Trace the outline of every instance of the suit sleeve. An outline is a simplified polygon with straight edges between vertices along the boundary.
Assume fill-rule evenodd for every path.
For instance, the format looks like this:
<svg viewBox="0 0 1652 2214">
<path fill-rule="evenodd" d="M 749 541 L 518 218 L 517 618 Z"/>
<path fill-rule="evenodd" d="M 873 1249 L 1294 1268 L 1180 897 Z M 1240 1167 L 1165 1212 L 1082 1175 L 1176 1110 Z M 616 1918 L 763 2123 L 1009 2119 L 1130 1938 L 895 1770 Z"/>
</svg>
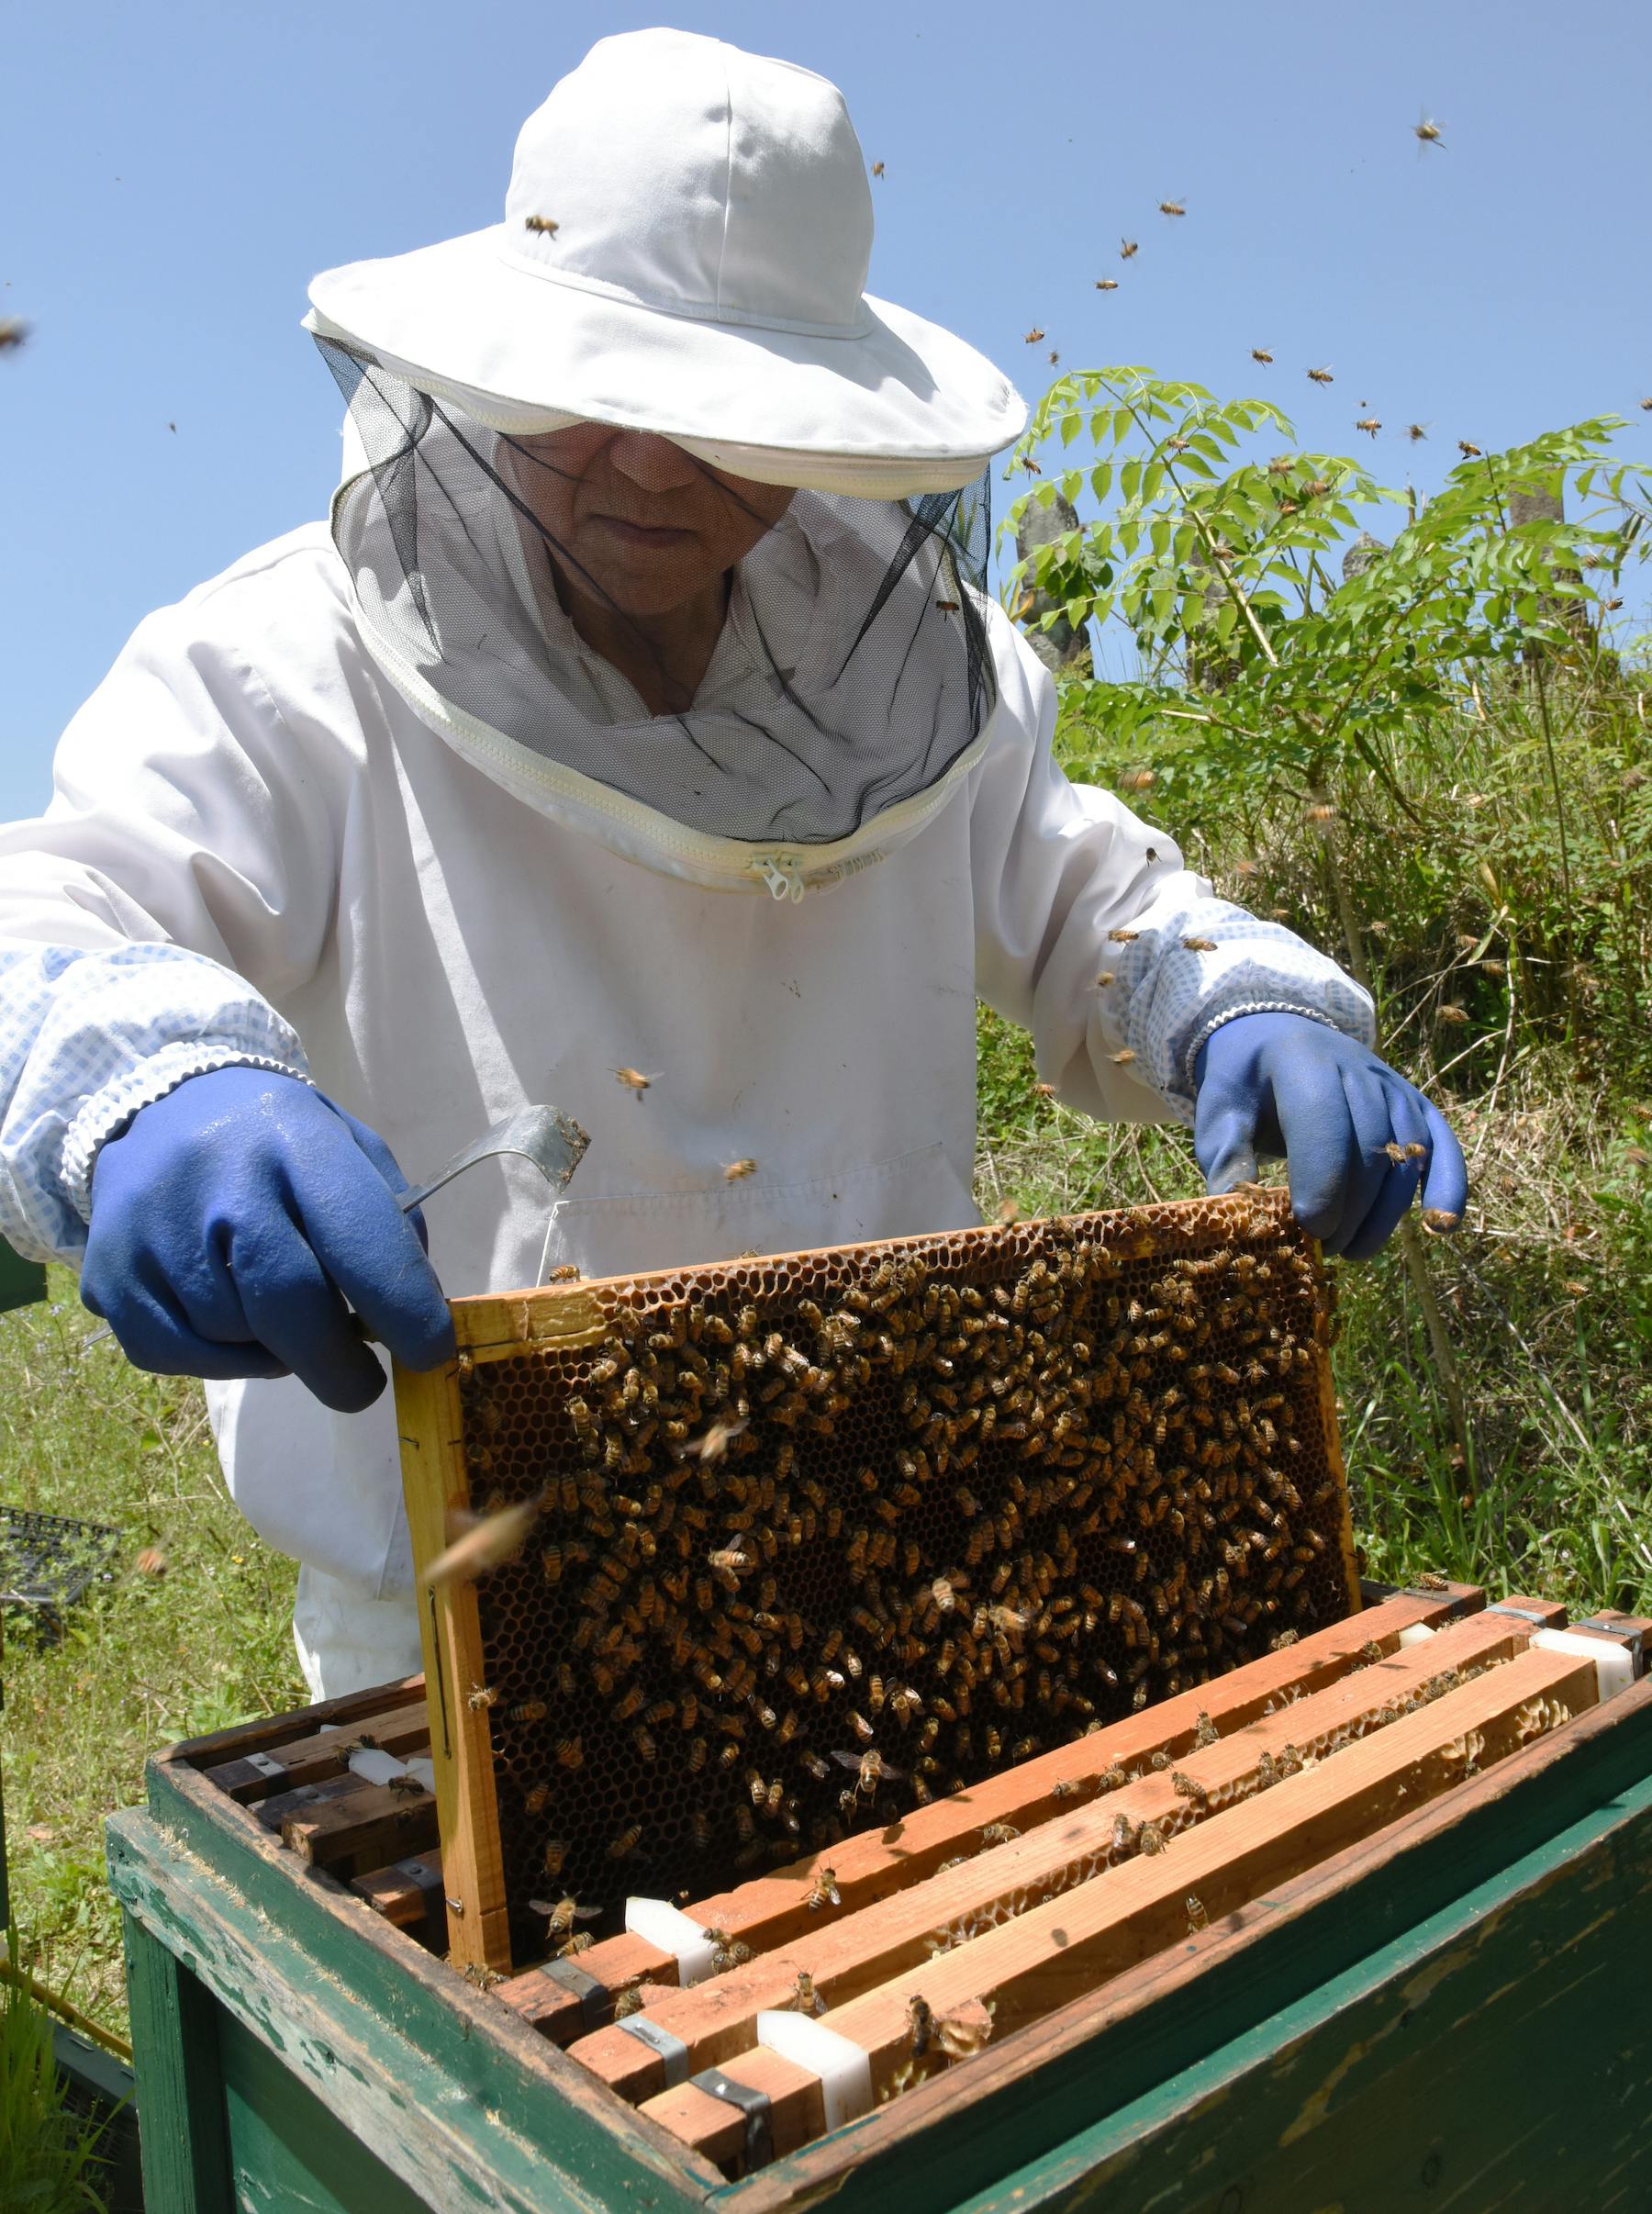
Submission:
<svg viewBox="0 0 1652 2214">
<path fill-rule="evenodd" d="M 300 1040 L 273 1003 L 313 972 L 333 918 L 338 798 L 248 658 L 224 638 L 223 609 L 196 596 L 146 621 L 62 738 L 54 761 L 54 795 L 41 818 L 0 827 L 0 1233 L 26 1255 L 74 1261 L 84 1249 L 96 1148 L 140 1109 L 194 1074 L 239 1062 L 306 1076 Z"/>
</svg>

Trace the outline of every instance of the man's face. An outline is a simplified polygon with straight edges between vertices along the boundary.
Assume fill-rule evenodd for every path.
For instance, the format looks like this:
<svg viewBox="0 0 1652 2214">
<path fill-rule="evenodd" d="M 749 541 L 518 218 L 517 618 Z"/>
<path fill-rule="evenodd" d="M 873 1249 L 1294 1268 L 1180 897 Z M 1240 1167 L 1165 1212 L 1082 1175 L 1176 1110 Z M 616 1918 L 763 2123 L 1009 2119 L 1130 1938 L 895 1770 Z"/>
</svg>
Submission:
<svg viewBox="0 0 1652 2214">
<path fill-rule="evenodd" d="M 785 512 L 793 496 L 791 488 L 767 486 L 713 471 L 664 437 L 583 422 L 543 437 L 516 440 L 503 457 L 513 486 L 547 532 L 565 587 L 609 609 L 638 617 L 659 616 L 689 603 L 741 561 Z"/>
</svg>

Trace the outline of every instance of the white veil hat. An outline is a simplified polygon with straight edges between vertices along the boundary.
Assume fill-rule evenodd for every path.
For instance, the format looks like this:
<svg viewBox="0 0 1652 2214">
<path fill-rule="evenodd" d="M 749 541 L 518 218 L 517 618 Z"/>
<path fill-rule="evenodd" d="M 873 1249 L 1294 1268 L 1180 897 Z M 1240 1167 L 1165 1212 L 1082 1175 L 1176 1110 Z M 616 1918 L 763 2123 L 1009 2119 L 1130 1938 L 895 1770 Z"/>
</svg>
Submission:
<svg viewBox="0 0 1652 2214">
<path fill-rule="evenodd" d="M 665 435 L 713 466 L 756 480 L 882 499 L 964 487 L 1025 425 L 1025 403 L 994 364 L 943 327 L 865 293 L 874 223 L 865 160 L 840 91 L 814 73 L 699 35 L 654 28 L 602 39 L 521 129 L 502 223 L 407 253 L 347 264 L 314 279 L 307 326 L 503 432 L 526 433 L 589 419 Z"/>
</svg>

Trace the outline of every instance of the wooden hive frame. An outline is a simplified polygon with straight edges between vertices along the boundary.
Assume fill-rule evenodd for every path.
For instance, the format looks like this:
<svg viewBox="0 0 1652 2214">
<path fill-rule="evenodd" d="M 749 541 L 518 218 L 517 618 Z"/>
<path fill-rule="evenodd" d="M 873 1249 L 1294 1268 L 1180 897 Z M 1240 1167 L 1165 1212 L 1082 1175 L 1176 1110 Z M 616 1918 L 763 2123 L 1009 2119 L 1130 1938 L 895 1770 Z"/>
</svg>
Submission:
<svg viewBox="0 0 1652 2214">
<path fill-rule="evenodd" d="M 904 1409 L 916 1398 L 917 1414 L 902 1414 L 916 1437 L 932 1445 L 938 1430 L 932 1472 L 921 1451 L 918 1454 L 927 1489 L 897 1482 L 897 1463 L 911 1474 L 913 1464 L 898 1441 L 863 1447 L 860 1457 L 876 1463 L 860 1472 L 863 1483 L 876 1478 L 902 1501 L 932 1504 L 954 1498 L 982 1521 L 988 1552 L 958 1632 L 967 1642 L 970 1627 L 980 1639 L 979 1666 L 991 1673 L 992 1655 L 984 1649 L 995 1643 L 1001 1657 L 1001 1674 L 1021 1677 L 1014 1712 L 1021 1713 L 1021 1695 L 1035 1681 L 1041 1698 L 1073 1701 L 1066 1721 L 1052 1730 L 1046 1716 L 1033 1715 L 1041 1726 L 1010 1743 L 1011 1728 L 985 1721 L 974 1767 L 936 1784 L 948 1789 L 1085 1727 L 1085 1718 L 1105 1719 L 1108 1710 L 1069 1690 L 1075 1665 L 1051 1666 L 1059 1657 L 1048 1638 L 1078 1630 L 1078 1616 L 1055 1627 L 1049 1609 L 1079 1605 L 1073 1593 L 1083 1592 L 1083 1638 L 1062 1649 L 1085 1655 L 1085 1689 L 1096 1695 L 1102 1677 L 1118 1688 L 1111 1696 L 1113 1713 L 1127 1711 L 1132 1684 L 1138 1704 L 1155 1684 L 1142 1670 L 1156 1671 L 1157 1688 L 1174 1691 L 1263 1650 L 1278 1632 L 1341 1616 L 1356 1603 L 1356 1579 L 1328 1359 L 1329 1299 L 1316 1249 L 1292 1223 L 1283 1193 L 1249 1190 L 1222 1199 L 1181 1202 L 1115 1214 L 1068 1218 L 788 1256 L 765 1257 L 698 1269 L 555 1286 L 508 1296 L 453 1303 L 459 1357 L 445 1369 L 396 1379 L 406 1492 L 416 1567 L 434 1560 L 452 1536 L 454 1515 L 521 1500 L 532 1483 L 546 1483 L 554 1501 L 557 1481 L 571 1509 L 576 1472 L 581 1498 L 589 1510 L 593 1488 L 603 1502 L 619 1492 L 619 1481 L 602 1470 L 580 1469 L 573 1448 L 585 1446 L 588 1462 L 598 1421 L 586 1403 L 599 1397 L 590 1378 L 612 1377 L 631 1348 L 667 1346 L 667 1325 L 681 1337 L 683 1316 L 736 1314 L 759 1318 L 749 1342 L 774 1350 L 779 1333 L 764 1338 L 771 1315 L 811 1314 L 812 1347 L 837 1343 L 830 1334 L 843 1323 L 847 1301 L 887 1303 L 904 1285 L 940 1286 L 946 1313 L 959 1314 L 958 1300 L 973 1300 L 986 1319 L 959 1322 L 958 1328 L 998 1332 L 991 1345 L 1042 1347 L 1075 1344 L 1071 1373 L 1078 1378 L 1065 1402 L 1070 1412 L 1051 1421 L 1048 1409 L 1058 1403 L 1020 1387 L 1010 1402 L 1031 1398 L 1037 1421 L 1051 1426 L 1026 1436 L 1026 1422 L 1000 1424 L 969 1479 L 980 1497 L 946 1474 L 953 1431 L 928 1395 L 931 1392 L 955 1406 L 955 1395 L 939 1388 L 934 1377 L 954 1375 L 954 1364 L 935 1349 L 942 1341 L 934 1330 L 921 1338 L 922 1359 L 927 1363 L 919 1384 L 900 1363 L 910 1350 L 873 1328 L 883 1308 L 871 1313 L 858 1347 L 841 1356 L 840 1378 L 858 1349 L 863 1378 L 876 1364 L 863 1358 L 865 1347 L 881 1345 L 891 1357 L 876 1387 L 892 1403 L 899 1378 Z M 538 1538 L 530 1538 L 521 1563 L 496 1572 L 481 1588 L 456 1581 L 425 1593 L 420 1600 L 427 1676 L 433 1690 L 433 1754 L 452 1956 L 486 1971 L 507 1972 L 533 1941 L 524 1932 L 526 1893 L 553 1887 L 561 1853 L 550 1847 L 551 1874 L 536 1883 L 522 1837 L 527 1827 L 519 1786 L 502 1798 L 497 1776 L 509 1771 L 512 1725 L 519 1739 L 531 1734 L 527 1725 L 540 1725 L 537 1776 L 552 1776 L 526 1794 L 531 1813 L 553 1790 L 551 1824 L 562 1797 L 615 1786 L 607 1772 L 615 1756 L 615 1733 L 597 1739 L 601 1757 L 587 1759 L 588 1731 L 559 1736 L 554 1701 L 546 1702 L 543 1683 L 553 1664 L 542 1660 L 538 1674 L 518 1668 L 513 1678 L 508 1657 L 525 1622 L 545 1654 L 565 1654 L 570 1638 L 565 1586 L 543 1587 L 534 1573 Z M 1012 1581 L 1002 1594 L 1016 1606 L 986 1605 L 1009 1572 L 1011 1536 L 1003 1516 L 1014 1519 L 1010 1495 L 1025 1498 L 1018 1467 L 1034 1471 L 1059 1461 L 1074 1470 L 1061 1497 L 1077 1494 L 1080 1504 L 1096 1490 L 1098 1470 L 1111 1467 L 1105 1425 L 1118 1448 L 1112 1495 L 1106 1506 L 1105 1537 L 1095 1534 L 1104 1525 L 1100 1508 L 1092 1507 L 1079 1535 L 1090 1532 L 1083 1579 L 1070 1564 L 1080 1559 L 1063 1522 L 1065 1581 L 1055 1575 L 1047 1551 L 1038 1589 L 1046 1611 L 1034 1616 L 1026 1607 L 1021 1582 Z M 832 1382 L 827 1370 L 787 1345 L 787 1370 L 737 1398 L 734 1386 L 708 1403 L 697 1396 L 685 1403 L 701 1411 L 694 1426 L 740 1408 L 744 1414 L 735 1432 L 750 1428 L 718 1472 L 718 1486 L 738 1482 L 744 1452 L 754 1452 L 753 1468 L 765 1471 L 776 1459 L 809 1489 L 809 1473 L 829 1451 L 838 1471 L 829 1496 L 863 1498 L 843 1473 L 854 1461 L 848 1446 L 817 1444 L 809 1424 L 816 1422 L 822 1436 L 834 1432 L 833 1423 L 809 1411 L 791 1418 L 797 1425 L 797 1452 L 773 1424 L 763 1433 L 762 1414 L 777 1390 L 801 1404 L 805 1390 L 821 1391 Z M 657 1426 L 642 1426 L 645 1408 L 626 1413 L 608 1384 L 610 1426 L 603 1433 L 611 1462 L 639 1435 L 642 1441 L 626 1461 L 629 1489 L 658 1499 L 662 1470 L 668 1488 L 682 1482 L 682 1448 L 646 1443 Z M 881 1790 L 876 1777 L 863 1809 L 864 1773 L 820 1782 L 828 1759 L 849 1761 L 855 1740 L 848 1735 L 850 1723 L 866 1739 L 871 1733 L 858 1709 L 840 1715 L 858 1698 L 839 1672 L 827 1671 L 838 1690 L 834 1744 L 850 1750 L 787 1756 L 806 1761 L 820 1786 L 849 1811 L 826 1836 L 854 1826 L 853 1817 L 866 1818 Z M 885 1605 L 878 1632 L 889 1639 L 889 1652 L 927 1654 L 936 1647 L 943 1657 L 955 1649 L 946 1625 L 918 1624 L 930 1633 L 928 1645 L 914 1634 L 896 1638 L 910 1613 Z M 718 1626 L 733 1664 L 719 1662 L 731 1678 L 743 1670 L 743 1702 L 774 1731 L 781 1694 L 771 1700 L 753 1664 L 731 1644 L 726 1622 Z M 765 1847 L 770 1859 L 788 1859 L 820 1840 L 821 1817 L 813 1817 L 815 1835 L 798 1834 L 798 1798 L 776 1781 L 766 1811 L 781 1808 L 795 1841 L 788 1846 L 783 1834 Z M 698 1552 L 692 1564 L 694 1588 L 703 1620 L 709 1606 L 742 1615 L 740 1576 L 721 1568 L 714 1595 Z M 613 1585 L 601 1584 L 626 1572 L 597 1547 L 568 1547 L 570 1558 L 582 1556 L 593 1587 L 605 1589 L 601 1620 Z M 930 1556 L 910 1540 L 904 1551 L 909 1590 L 918 1589 L 954 1555 L 939 1545 Z M 815 1515 L 790 1515 L 790 1538 L 806 1560 L 830 1550 L 816 1532 Z M 949 1680 L 920 1677 L 908 1669 L 913 1713 L 924 1714 L 923 1696 L 930 1699 L 930 1714 L 944 1711 L 950 1703 L 934 1695 Z M 685 1716 L 697 1708 L 716 1728 L 740 1729 L 740 1715 L 724 1718 L 732 1698 L 684 1701 Z M 854 1591 L 821 1603 L 842 1612 L 832 1618 L 838 1637 L 829 1636 L 821 1657 L 831 1660 L 854 1605 Z M 1172 1667 L 1158 1663 L 1161 1646 L 1155 1618 L 1169 1617 L 1171 1662 L 1185 1639 L 1194 1658 Z M 1289 1473 L 1269 1465 L 1289 1446 L 1299 1453 L 1291 1466 L 1314 1486 L 1309 1500 L 1295 1490 Z M 696 1873 L 686 1858 L 640 1888 L 665 1890 Z M 675 1614 L 677 1644 L 665 1675 L 683 1673 L 694 1648 Z M 843 1530 L 843 1507 L 826 1508 L 827 1491 L 812 1486 L 828 1534 Z M 709 1770 L 702 1796 L 710 1804 L 733 1748 L 715 1739 L 723 1759 Z M 939 1725 L 926 1721 L 912 1739 L 897 1735 L 892 1725 L 880 1741 L 905 1748 L 921 1738 L 926 1749 Z M 882 1804 L 908 1809 L 924 1795 L 921 1776 Z M 881 1697 L 885 1672 L 900 1693 L 905 1687 L 875 1652 L 868 1672 L 873 1689 Z M 780 1646 L 779 1626 L 789 1619 L 794 1651 L 801 1639 L 804 1617 L 755 1617 L 776 1625 L 770 1645 Z M 748 1778 L 757 1805 L 758 1779 L 774 1771 L 753 1765 L 722 1796 L 738 1796 Z M 558 1778 L 550 1757 L 576 1754 L 585 1772 Z M 630 1734 L 648 1743 L 647 1761 L 655 1760 L 654 1735 L 644 1728 L 654 1709 L 646 1710 Z M 1007 1633 L 996 1626 L 1046 1626 L 1023 1651 L 1018 1627 Z M 1202 1515 L 1209 1537 L 1180 1535 L 1188 1515 Z M 601 1879 L 582 1870 L 570 1877 L 582 1897 Z M 1243 1472 L 1259 1467 L 1284 1493 L 1256 1489 L 1257 1480 Z M 1147 1305 L 1167 1284 L 1186 1305 Z M 1264 1549 L 1253 1582 L 1250 1558 L 1234 1536 Z M 511 1423 L 537 1440 L 532 1453 L 516 1445 Z M 1047 1353 L 1019 1352 L 1019 1377 Z M 1004 1564 L 992 1573 L 993 1515 Z M 691 1660 L 698 1674 L 715 1687 L 723 1678 L 707 1675 L 703 1651 Z M 687 1758 L 706 1761 L 706 1725 Z M 798 1726 L 795 1711 L 780 1721 L 778 1743 Z M 562 1577 L 562 1543 L 546 1549 L 546 1576 L 553 1555 Z M 788 1664 L 788 1680 L 815 1657 L 807 1651 Z M 973 1722 L 952 1732 L 960 1741 L 976 1744 Z M 947 1566 L 947 1572 L 969 1591 L 969 1571 Z M 727 1520 L 748 1527 L 765 1518 L 730 1514 Z M 679 1761 L 686 1739 L 672 1738 L 666 1750 Z M 758 1642 L 742 1624 L 736 1632 L 754 1654 Z M 628 1834 L 633 1823 L 627 1805 L 615 1826 Z M 828 1410 L 852 1403 L 850 1393 L 822 1402 Z M 756 1559 L 757 1527 L 744 1568 L 765 1565 Z M 987 1338 L 944 1338 L 954 1350 Z M 641 1513 L 638 1503 L 620 1496 L 620 1512 Z M 564 1690 L 573 1695 L 571 1665 L 561 1669 Z M 1293 1504 L 1289 1531 L 1280 1501 L 1287 1494 Z M 871 1541 L 886 1545 L 886 1559 L 896 1556 L 895 1538 Z M 890 1761 L 882 1772 L 899 1779 L 908 1772 Z M 874 1503 L 891 1523 L 897 1518 L 880 1497 Z M 977 1559 L 978 1530 L 972 1528 L 970 1560 Z M 816 1719 L 806 1701 L 803 1737 Z M 537 1409 L 530 1421 L 520 1413 L 526 1397 Z M 1263 1443 L 1276 1438 L 1275 1421 L 1285 1429 L 1284 1444 Z M 501 1414 L 485 1394 L 497 1386 Z M 980 1437 L 989 1433 L 991 1410 L 981 1418 Z M 782 1657 L 777 1650 L 763 1655 L 766 1669 Z M 1099 1332 L 1104 1310 L 1109 1330 L 1105 1347 Z M 759 1741 L 758 1756 L 773 1755 L 772 1744 Z M 812 1688 L 824 1698 L 817 1662 Z M 746 1838 L 752 1823 L 733 1809 Z M 1144 1584 L 1151 1548 L 1155 1574 Z M 816 1742 L 833 1743 L 823 1724 Z M 1212 1467 L 1215 1493 L 1200 1471 Z M 727 1552 L 708 1557 L 715 1563 L 735 1558 Z M 677 1571 L 680 1585 L 691 1575 L 686 1564 Z M 642 1577 L 645 1593 L 654 1589 L 652 1574 Z M 1055 1374 L 1054 1354 L 1041 1375 Z M 642 1783 L 652 1786 L 655 1771 L 642 1772 Z M 986 1388 L 972 1376 L 969 1387 L 978 1394 Z M 857 1531 L 853 1544 L 865 1544 L 865 1528 Z M 787 1519 L 778 1510 L 765 1519 L 776 1524 Z M 629 1878 L 628 1869 L 613 1871 L 616 1881 Z M 1023 1565 L 1032 1557 L 1024 1549 L 1015 1559 Z M 542 1521 L 538 1528 L 548 1534 L 557 1526 Z M 1004 1703 L 1010 1684 L 993 1692 Z M 935 1591 L 952 1591 L 943 1575 Z M 590 1674 L 600 1679 L 602 1667 L 591 1663 Z M 732 1358 L 749 1349 L 743 1337 Z M 788 1402 L 775 1409 L 776 1425 Z M 1122 1549 L 1116 1555 L 1101 1551 L 1103 1546 Z"/>
</svg>

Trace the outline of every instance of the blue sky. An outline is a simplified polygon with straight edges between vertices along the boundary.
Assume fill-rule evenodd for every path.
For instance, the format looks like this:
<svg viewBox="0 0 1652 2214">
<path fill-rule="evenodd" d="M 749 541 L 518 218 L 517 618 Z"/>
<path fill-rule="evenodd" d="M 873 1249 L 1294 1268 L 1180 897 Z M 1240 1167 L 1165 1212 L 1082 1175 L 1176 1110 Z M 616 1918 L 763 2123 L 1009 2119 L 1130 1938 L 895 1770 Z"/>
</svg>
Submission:
<svg viewBox="0 0 1652 2214">
<path fill-rule="evenodd" d="M 1643 269 L 1650 220 L 1646 112 L 1652 15 L 1643 0 L 1559 11 L 1547 0 L 1389 0 L 1370 9 L 1326 0 L 1184 0 L 1175 7 L 830 5 L 675 5 L 664 19 L 807 63 L 844 86 L 868 159 L 884 161 L 871 288 L 956 328 L 1033 396 L 1055 345 L 1065 368 L 1122 361 L 1276 399 L 1312 446 L 1351 451 L 1356 412 L 1389 425 L 1369 457 L 1380 475 L 1430 487 L 1456 460 L 1459 435 L 1490 449 L 1595 412 L 1629 416 L 1624 453 L 1652 456 L 1652 299 Z M 407 248 L 496 219 L 519 120 L 597 34 L 661 20 L 658 9 L 405 0 L 396 8 L 176 4 L 95 6 L 10 10 L 4 50 L 8 117 L 0 141 L 0 314 L 31 321 L 30 343 L 0 362 L 1 819 L 43 805 L 54 738 L 140 618 L 253 545 L 322 511 L 339 455 L 337 391 L 297 323 L 310 274 L 335 263 Z M 1446 151 L 1419 153 L 1412 128 L 1423 113 L 1442 120 Z M 1329 362 L 1336 383 L 1321 392 L 1303 372 Z M 1409 419 L 1432 425 L 1426 445 L 1403 442 Z M 1186 201 L 1181 222 L 1155 212 L 1165 196 Z M 1141 240 L 1128 266 L 1117 257 L 1121 233 Z"/>
</svg>

